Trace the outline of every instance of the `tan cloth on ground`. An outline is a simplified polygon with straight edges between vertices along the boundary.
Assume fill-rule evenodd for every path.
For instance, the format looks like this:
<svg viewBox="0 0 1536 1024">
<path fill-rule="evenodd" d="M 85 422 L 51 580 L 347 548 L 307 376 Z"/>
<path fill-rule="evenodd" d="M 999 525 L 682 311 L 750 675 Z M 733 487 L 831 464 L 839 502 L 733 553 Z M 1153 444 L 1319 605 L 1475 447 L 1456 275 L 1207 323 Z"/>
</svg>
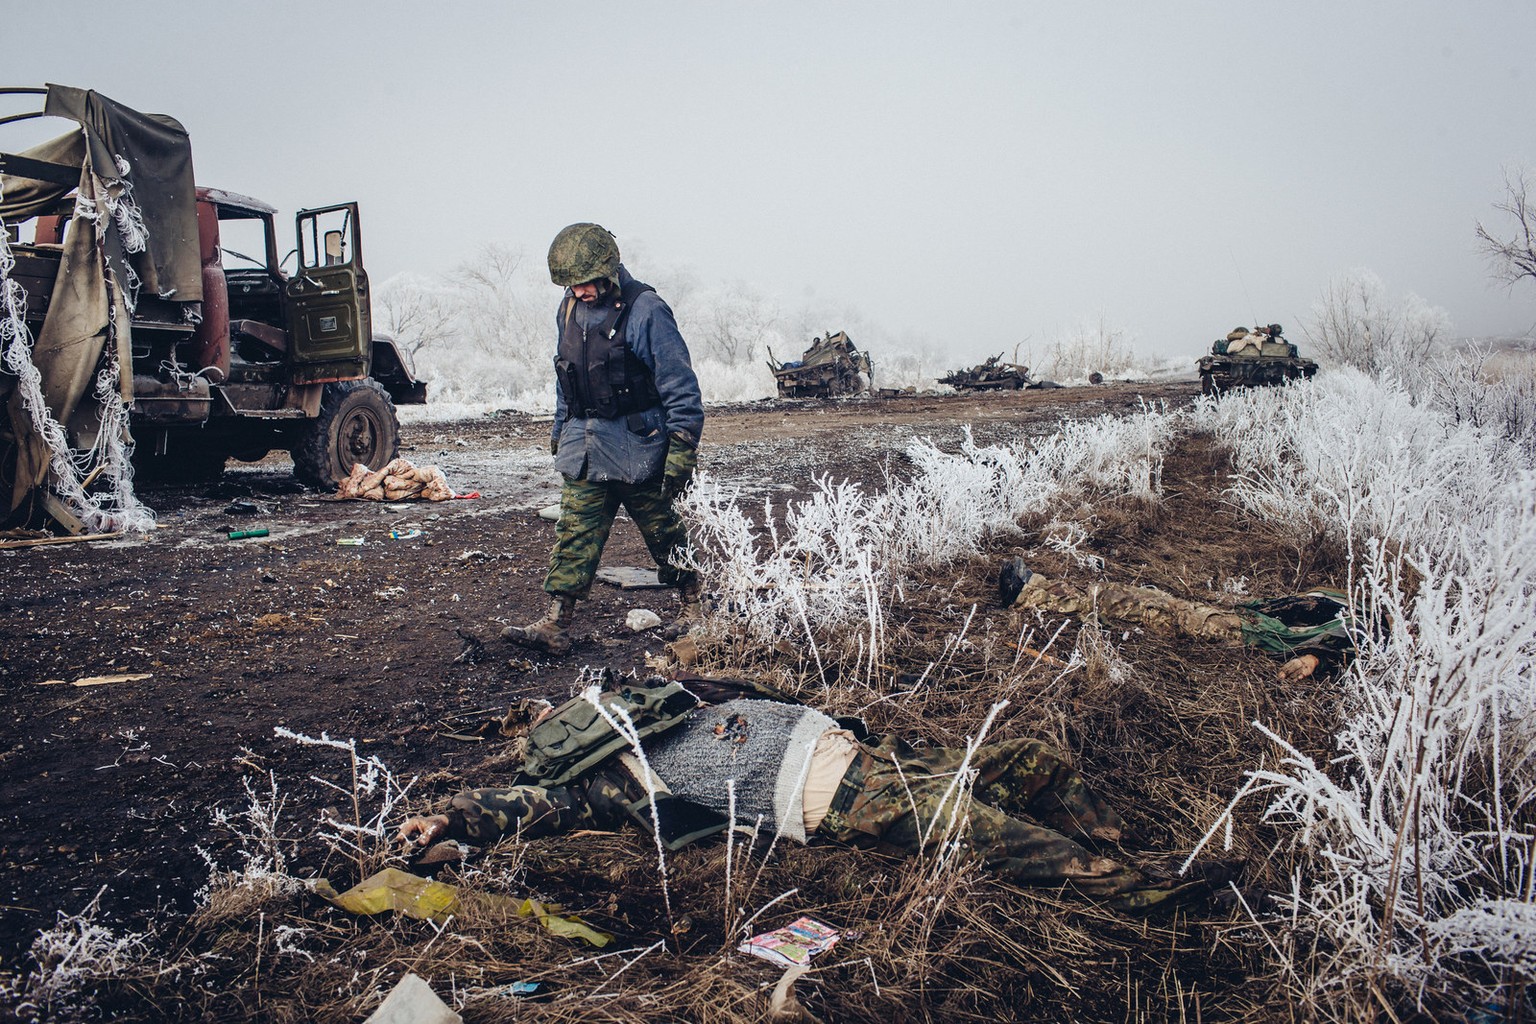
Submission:
<svg viewBox="0 0 1536 1024">
<path fill-rule="evenodd" d="M 1016 600 L 1014 605 L 1074 616 L 1098 615 L 1107 619 L 1135 623 L 1167 633 L 1201 639 L 1240 642 L 1242 619 L 1230 609 L 1179 599 L 1157 589 L 1109 584 L 1095 584 L 1082 589 L 1062 580 L 1053 580 L 1033 573 Z"/>
<path fill-rule="evenodd" d="M 385 501 L 399 501 L 419 498 L 430 501 L 448 500 L 455 496 L 443 473 L 435 466 L 417 467 L 404 458 L 396 458 L 380 470 L 371 471 L 361 463 L 355 464 L 350 475 L 340 483 L 336 497 L 343 499 L 355 499 Z"/>
<path fill-rule="evenodd" d="M 815 832 L 827 813 L 838 786 L 858 752 L 858 744 L 852 733 L 842 729 L 830 729 L 820 736 L 812 753 L 810 765 L 802 794 L 804 827 L 807 837 Z"/>
</svg>

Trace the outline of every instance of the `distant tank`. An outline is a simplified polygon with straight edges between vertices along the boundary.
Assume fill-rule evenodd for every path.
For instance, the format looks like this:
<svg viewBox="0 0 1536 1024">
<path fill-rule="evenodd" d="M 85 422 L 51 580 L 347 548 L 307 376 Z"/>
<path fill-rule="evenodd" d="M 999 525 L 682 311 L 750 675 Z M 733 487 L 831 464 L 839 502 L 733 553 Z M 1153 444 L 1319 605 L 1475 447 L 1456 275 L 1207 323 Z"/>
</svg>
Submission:
<svg viewBox="0 0 1536 1024">
<path fill-rule="evenodd" d="M 1028 367 L 1021 364 L 1002 362 L 1000 353 L 967 370 L 958 370 L 938 379 L 938 383 L 947 385 L 959 390 L 1015 390 L 1024 388 L 1032 385 Z"/>
<path fill-rule="evenodd" d="M 873 371 L 872 362 L 867 353 L 858 350 L 846 333 L 841 331 L 815 338 L 800 360 L 776 362 L 770 349 L 768 365 L 776 380 L 779 397 L 787 398 L 847 396 L 865 394 L 872 392 Z"/>
<path fill-rule="evenodd" d="M 1204 394 L 1212 394 L 1238 387 L 1275 385 L 1290 380 L 1311 378 L 1319 368 L 1315 361 L 1299 357 L 1297 346 L 1284 338 L 1282 325 L 1270 324 L 1250 329 L 1241 326 L 1213 344 L 1211 354 L 1201 357 L 1197 364 Z"/>
</svg>

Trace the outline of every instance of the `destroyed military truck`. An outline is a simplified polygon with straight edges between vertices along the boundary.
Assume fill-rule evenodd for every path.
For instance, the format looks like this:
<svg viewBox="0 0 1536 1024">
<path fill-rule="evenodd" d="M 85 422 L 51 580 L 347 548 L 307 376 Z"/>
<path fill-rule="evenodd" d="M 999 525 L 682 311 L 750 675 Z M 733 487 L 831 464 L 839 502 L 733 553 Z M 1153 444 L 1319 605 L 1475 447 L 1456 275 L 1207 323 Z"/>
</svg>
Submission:
<svg viewBox="0 0 1536 1024">
<path fill-rule="evenodd" d="M 840 331 L 814 338 L 812 344 L 797 361 L 778 362 L 769 349 L 769 368 L 775 377 L 779 396 L 788 398 L 849 396 L 869 393 L 872 389 L 873 371 L 872 362 L 867 353 L 858 350 L 847 334 Z"/>
<path fill-rule="evenodd" d="M 938 379 L 938 383 L 947 385 L 958 390 L 1016 390 L 1031 386 L 1032 382 L 1027 366 L 1015 363 L 1006 363 L 1001 361 L 1002 354 L 1000 353 L 967 370 L 958 370 Z"/>
<path fill-rule="evenodd" d="M 254 199 L 194 184 L 190 145 L 182 125 L 167 116 L 141 114 L 94 92 L 51 85 L 45 88 L 0 88 L 0 99 L 43 104 L 0 119 L 0 125 L 42 117 L 73 119 L 80 128 L 20 153 L 0 152 L 0 213 L 9 259 L 2 252 L 4 365 L 0 372 L 0 487 L 12 519 L 30 492 L 67 493 L 70 455 L 111 448 L 126 423 L 138 468 L 185 479 L 217 475 L 228 458 L 255 461 L 274 449 L 291 452 L 297 477 L 312 487 L 329 488 L 360 462 L 379 469 L 398 453 L 397 403 L 423 403 L 427 393 L 393 340 L 372 333 L 369 280 L 363 264 L 358 206 L 352 202 L 300 211 L 296 216 L 297 246 L 280 260 L 274 207 Z M 77 497 L 91 484 L 75 480 Z"/>
<path fill-rule="evenodd" d="M 1281 324 L 1268 324 L 1249 329 L 1240 326 L 1213 344 L 1211 354 L 1202 357 L 1198 362 L 1203 394 L 1212 394 L 1238 387 L 1275 385 L 1289 380 L 1311 378 L 1318 369 L 1316 361 L 1298 357 L 1297 346 L 1284 339 Z"/>
</svg>

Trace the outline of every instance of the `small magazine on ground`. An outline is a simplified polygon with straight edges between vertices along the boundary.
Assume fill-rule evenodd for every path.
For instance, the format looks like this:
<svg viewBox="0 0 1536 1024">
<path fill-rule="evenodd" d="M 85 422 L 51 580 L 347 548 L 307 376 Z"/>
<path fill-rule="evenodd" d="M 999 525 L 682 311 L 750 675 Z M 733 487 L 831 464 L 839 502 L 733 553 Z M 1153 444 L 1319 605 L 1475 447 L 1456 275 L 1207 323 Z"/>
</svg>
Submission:
<svg viewBox="0 0 1536 1024">
<path fill-rule="evenodd" d="M 832 947 L 840 937 L 840 933 L 828 926 L 808 917 L 801 917 L 785 926 L 773 931 L 760 934 L 740 944 L 738 950 L 787 966 L 801 966 L 807 964 L 813 956 Z"/>
</svg>

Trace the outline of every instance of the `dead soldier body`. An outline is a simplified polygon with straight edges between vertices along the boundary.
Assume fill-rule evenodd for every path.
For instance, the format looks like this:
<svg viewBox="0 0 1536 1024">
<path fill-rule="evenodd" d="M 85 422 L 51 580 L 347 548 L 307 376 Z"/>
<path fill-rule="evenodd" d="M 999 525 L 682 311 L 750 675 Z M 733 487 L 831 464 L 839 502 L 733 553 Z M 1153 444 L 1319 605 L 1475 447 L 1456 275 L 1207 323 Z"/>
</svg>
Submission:
<svg viewBox="0 0 1536 1024">
<path fill-rule="evenodd" d="M 734 681 L 690 678 L 686 685 L 655 680 L 601 696 L 606 706 L 664 707 L 668 725 L 638 715 L 644 763 L 621 736 L 606 744 L 573 744 L 571 727 L 542 731 L 575 712 L 584 731 L 596 705 L 578 696 L 532 729 L 521 784 L 503 789 L 474 789 L 453 797 L 445 813 L 408 819 L 399 838 L 423 848 L 445 837 L 481 846 L 511 835 L 529 840 L 577 829 L 616 830 L 628 821 L 656 831 L 672 850 L 724 830 L 734 822 L 803 842 L 815 837 L 909 856 L 937 846 L 955 824 L 963 855 L 1015 885 L 1065 886 L 1134 913 L 1208 897 L 1241 868 L 1230 863 L 1201 863 L 1185 879 L 1156 878 L 1099 852 L 1122 838 L 1126 824 L 1049 745 L 1035 739 L 1014 739 L 980 745 L 969 758 L 970 787 L 958 778 L 966 751 L 947 748 L 916 749 L 898 740 L 863 743 L 843 724 L 813 708 L 780 700 L 731 695 L 763 689 Z M 549 774 L 544 750 L 586 749 Z M 695 690 L 718 702 L 704 705 Z"/>
<path fill-rule="evenodd" d="M 1076 616 L 1091 616 L 1140 625 L 1159 632 L 1192 639 L 1241 644 L 1286 659 L 1277 676 L 1284 682 L 1310 677 L 1320 669 L 1335 670 L 1355 652 L 1350 629 L 1351 611 L 1343 593 L 1322 589 L 1296 595 L 1223 607 L 1177 598 L 1155 588 L 1104 583 L 1079 586 L 1067 581 L 1051 579 L 1027 569 L 1020 558 L 1006 560 L 999 573 L 999 595 L 1002 605 Z"/>
<path fill-rule="evenodd" d="M 557 310 L 556 405 L 550 448 L 563 479 L 559 520 L 544 589 L 552 599 L 547 615 L 526 625 L 506 627 L 502 635 L 515 643 L 559 655 L 567 652 L 575 603 L 587 596 L 619 507 L 626 507 L 656 562 L 661 583 L 678 587 L 683 610 L 667 632 L 676 636 L 702 621 L 700 586 L 693 572 L 678 565 L 689 539 L 673 500 L 691 483 L 704 420 L 701 393 L 688 350 L 668 305 L 622 266 L 615 236 L 597 224 L 579 222 L 559 231 L 548 253 L 551 281 L 568 289 Z"/>
</svg>

